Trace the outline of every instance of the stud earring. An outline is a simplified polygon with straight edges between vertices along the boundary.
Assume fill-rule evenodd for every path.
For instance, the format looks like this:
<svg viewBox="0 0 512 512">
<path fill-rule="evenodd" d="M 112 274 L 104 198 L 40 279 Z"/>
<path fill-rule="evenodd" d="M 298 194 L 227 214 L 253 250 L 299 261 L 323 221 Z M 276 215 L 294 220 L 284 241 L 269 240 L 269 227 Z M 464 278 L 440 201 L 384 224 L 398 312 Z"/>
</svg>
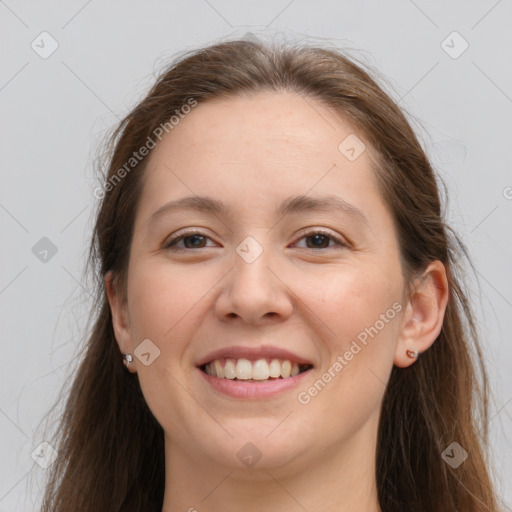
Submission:
<svg viewBox="0 0 512 512">
<path fill-rule="evenodd" d="M 127 353 L 125 354 L 123 354 L 123 362 L 128 369 L 130 363 L 133 361 L 133 357 L 131 354 Z"/>
<path fill-rule="evenodd" d="M 406 354 L 409 358 L 413 359 L 417 359 L 419 354 L 419 352 L 418 350 L 408 349 L 406 350 Z"/>
</svg>

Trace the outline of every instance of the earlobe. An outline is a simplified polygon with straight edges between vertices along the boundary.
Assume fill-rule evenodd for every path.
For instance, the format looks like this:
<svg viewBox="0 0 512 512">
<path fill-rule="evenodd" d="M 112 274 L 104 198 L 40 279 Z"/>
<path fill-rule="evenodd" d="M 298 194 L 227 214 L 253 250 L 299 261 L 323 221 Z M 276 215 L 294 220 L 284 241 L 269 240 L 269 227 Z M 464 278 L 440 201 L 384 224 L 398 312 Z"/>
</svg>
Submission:
<svg viewBox="0 0 512 512">
<path fill-rule="evenodd" d="M 449 294 L 448 283 L 445 266 L 437 260 L 430 263 L 421 277 L 416 281 L 414 290 L 405 309 L 401 332 L 395 350 L 394 364 L 400 368 L 408 367 L 416 361 L 419 355 L 429 349 L 441 332 Z"/>
</svg>

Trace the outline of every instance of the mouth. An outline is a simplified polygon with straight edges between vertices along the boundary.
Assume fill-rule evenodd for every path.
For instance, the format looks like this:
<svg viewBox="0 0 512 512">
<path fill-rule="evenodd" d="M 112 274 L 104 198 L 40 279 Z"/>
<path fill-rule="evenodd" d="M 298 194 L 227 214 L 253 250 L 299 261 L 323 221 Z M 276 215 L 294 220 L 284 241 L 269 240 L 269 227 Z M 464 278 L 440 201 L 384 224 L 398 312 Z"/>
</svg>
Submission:
<svg viewBox="0 0 512 512">
<path fill-rule="evenodd" d="M 300 363 L 289 359 L 271 358 L 261 358 L 252 360 L 245 358 L 217 358 L 198 367 L 205 374 L 218 379 L 229 380 L 237 382 L 250 383 L 259 383 L 291 379 L 312 369 L 313 365 L 305 363 Z"/>
<path fill-rule="evenodd" d="M 230 345 L 214 351 L 195 362 L 199 373 L 207 385 L 207 389 L 220 396 L 243 400 L 260 400 L 283 396 L 291 392 L 304 382 L 314 368 L 314 362 L 283 348 L 269 345 L 252 346 Z"/>
</svg>

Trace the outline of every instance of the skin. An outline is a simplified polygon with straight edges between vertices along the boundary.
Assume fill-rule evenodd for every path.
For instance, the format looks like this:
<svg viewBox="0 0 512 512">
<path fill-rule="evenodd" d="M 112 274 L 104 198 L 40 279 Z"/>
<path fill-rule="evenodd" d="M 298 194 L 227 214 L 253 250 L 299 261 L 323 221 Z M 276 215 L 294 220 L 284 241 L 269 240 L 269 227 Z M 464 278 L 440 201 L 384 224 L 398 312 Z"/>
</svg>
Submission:
<svg viewBox="0 0 512 512">
<path fill-rule="evenodd" d="M 447 276 L 441 262 L 432 262 L 417 282 L 414 294 L 407 299 L 393 222 L 370 167 L 370 146 L 352 163 L 337 148 L 354 129 L 321 103 L 292 93 L 263 92 L 247 98 L 233 98 L 200 104 L 152 150 L 137 211 L 128 271 L 126 300 L 118 295 L 110 272 L 105 280 L 120 352 L 133 353 L 142 340 L 149 339 L 161 352 L 148 367 L 135 357 L 128 371 L 137 372 L 146 401 L 165 432 L 166 485 L 163 511 L 240 511 L 378 511 L 374 463 L 379 416 L 384 390 L 393 366 L 406 367 L 416 360 L 407 356 L 406 349 L 427 350 L 439 334 L 448 298 Z M 309 359 L 315 366 L 300 387 L 264 400 L 231 399 L 213 391 L 196 368 L 197 360 L 217 348 L 234 345 L 276 345 Z M 299 403 L 296 395 L 312 386 L 350 347 L 364 329 L 375 324 L 397 302 L 402 310 L 376 334 L 308 404 Z M 360 209 L 368 220 L 367 226 L 347 214 L 329 210 L 275 215 L 275 208 L 287 197 L 305 194 L 309 197 L 336 195 Z M 224 202 L 230 209 L 229 216 L 182 210 L 161 216 L 148 227 L 150 216 L 168 201 L 191 195 L 208 196 Z M 197 228 L 207 239 L 179 241 L 182 253 L 162 248 L 173 234 L 181 234 L 184 228 Z M 264 250 L 254 262 L 248 264 L 235 250 L 247 236 L 253 236 Z M 252 442 L 263 456 L 253 467 L 245 467 L 236 454 L 247 442 Z M 317 249 L 312 240 L 320 227 L 329 233 Z M 338 237 L 347 247 L 335 245 Z"/>
</svg>

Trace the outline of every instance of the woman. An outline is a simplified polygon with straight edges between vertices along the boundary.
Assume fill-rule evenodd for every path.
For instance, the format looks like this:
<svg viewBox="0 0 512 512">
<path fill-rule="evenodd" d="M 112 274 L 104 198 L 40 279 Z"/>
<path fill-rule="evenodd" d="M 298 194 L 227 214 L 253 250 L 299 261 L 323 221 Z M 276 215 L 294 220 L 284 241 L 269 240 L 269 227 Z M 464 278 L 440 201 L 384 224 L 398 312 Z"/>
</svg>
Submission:
<svg viewBox="0 0 512 512">
<path fill-rule="evenodd" d="M 161 75 L 147 96 L 122 122 L 114 134 L 108 174 L 95 195 L 101 198 L 89 261 L 99 277 L 97 318 L 69 397 L 56 442 L 58 454 L 44 498 L 44 511 L 306 510 L 310 511 L 496 511 L 497 507 L 483 451 L 487 430 L 486 380 L 470 307 L 461 283 L 457 248 L 465 250 L 443 221 L 435 174 L 405 116 L 362 67 L 335 50 L 232 40 L 184 56 Z M 481 440 L 476 420 L 484 422 Z M 477 369 L 482 371 L 482 384 L 476 382 Z"/>
</svg>

